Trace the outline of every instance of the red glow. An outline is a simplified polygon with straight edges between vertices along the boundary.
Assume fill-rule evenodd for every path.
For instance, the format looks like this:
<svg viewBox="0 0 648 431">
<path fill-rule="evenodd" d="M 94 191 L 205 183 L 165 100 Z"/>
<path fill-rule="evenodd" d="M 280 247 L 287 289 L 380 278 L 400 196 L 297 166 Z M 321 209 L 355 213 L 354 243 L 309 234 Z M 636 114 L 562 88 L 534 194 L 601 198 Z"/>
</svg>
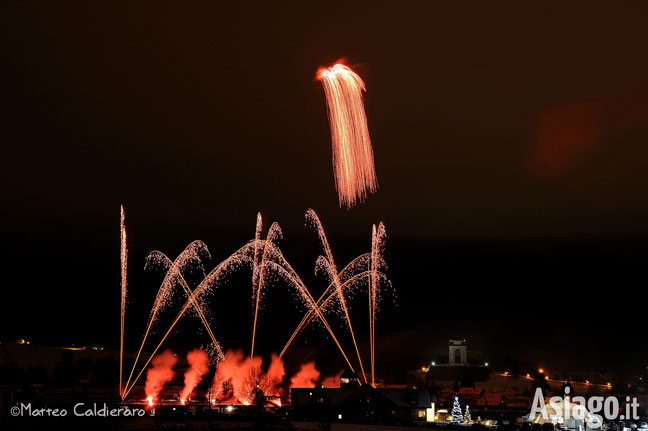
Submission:
<svg viewBox="0 0 648 431">
<path fill-rule="evenodd" d="M 316 79 L 321 81 L 323 78 L 324 73 L 329 69 L 321 67 L 317 70 L 316 75 Z"/>
<path fill-rule="evenodd" d="M 301 365 L 299 372 L 291 378 L 291 388 L 314 388 L 319 378 L 320 373 L 315 367 L 315 363 L 316 362 L 312 361 Z"/>
<path fill-rule="evenodd" d="M 344 64 L 348 62 L 347 58 L 343 57 L 339 58 L 333 62 L 333 66 L 327 68 L 327 67 L 319 67 L 316 73 L 316 79 L 321 81 L 325 72 L 330 71 L 336 67 L 337 66 L 341 66 L 345 67 Z"/>
<path fill-rule="evenodd" d="M 172 380 L 174 373 L 173 368 L 177 362 L 177 359 L 171 351 L 167 350 L 153 359 L 152 366 L 148 371 L 145 387 L 145 392 L 150 400 L 159 393 L 165 384 Z"/>
<path fill-rule="evenodd" d="M 262 369 L 263 361 L 261 357 L 245 357 L 242 351 L 227 351 L 223 360 L 218 363 L 212 386 L 212 396 L 220 402 L 248 405 L 253 403 L 259 390 L 264 396 L 277 396 L 281 395 L 280 385 L 285 374 L 283 362 L 277 355 L 273 354 L 267 372 Z"/>
<path fill-rule="evenodd" d="M 181 402 L 184 406 L 185 401 L 191 394 L 202 379 L 204 375 L 208 372 L 209 359 L 207 353 L 201 349 L 197 349 L 190 351 L 187 355 L 187 361 L 190 367 L 185 373 L 184 380 L 185 385 L 180 395 Z"/>
<path fill-rule="evenodd" d="M 325 388 L 340 388 L 340 377 L 343 372 L 343 370 L 342 370 L 333 376 L 325 377 L 322 381 L 322 386 Z"/>
<path fill-rule="evenodd" d="M 558 107 L 544 111 L 538 116 L 536 133 L 529 161 L 529 167 L 534 174 L 543 177 L 558 177 L 566 174 L 587 157 L 594 150 L 601 144 L 601 125 L 603 113 L 603 107 L 598 104 L 590 104 L 584 103 Z"/>
</svg>

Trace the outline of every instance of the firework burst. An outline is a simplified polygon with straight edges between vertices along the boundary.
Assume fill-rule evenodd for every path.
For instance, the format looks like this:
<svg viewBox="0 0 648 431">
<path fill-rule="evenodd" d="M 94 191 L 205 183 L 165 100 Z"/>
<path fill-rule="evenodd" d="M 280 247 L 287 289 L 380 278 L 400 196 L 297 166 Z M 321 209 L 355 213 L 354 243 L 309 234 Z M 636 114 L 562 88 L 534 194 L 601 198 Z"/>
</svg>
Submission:
<svg viewBox="0 0 648 431">
<path fill-rule="evenodd" d="M 326 95 L 329 119 L 332 138 L 334 175 L 340 205 L 349 208 L 355 205 L 357 201 L 364 201 L 367 195 L 376 191 L 378 187 L 374 164 L 373 154 L 364 107 L 362 93 L 365 89 L 365 85 L 361 78 L 348 67 L 342 64 L 337 64 L 327 69 L 320 69 L 317 75 L 318 79 L 322 81 Z"/>
</svg>

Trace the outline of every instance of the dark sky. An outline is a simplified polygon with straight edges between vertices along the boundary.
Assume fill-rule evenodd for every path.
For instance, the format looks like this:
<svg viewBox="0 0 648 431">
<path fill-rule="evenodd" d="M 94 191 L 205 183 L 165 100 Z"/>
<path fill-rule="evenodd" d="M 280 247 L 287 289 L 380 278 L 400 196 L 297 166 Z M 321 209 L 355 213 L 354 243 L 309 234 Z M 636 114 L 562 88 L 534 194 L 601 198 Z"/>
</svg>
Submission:
<svg viewBox="0 0 648 431">
<path fill-rule="evenodd" d="M 191 239 L 205 239 L 215 258 L 223 258 L 252 237 L 256 212 L 283 225 L 285 253 L 311 281 L 317 238 L 303 226 L 303 213 L 309 206 L 319 212 L 341 262 L 368 249 L 371 225 L 383 219 L 389 232 L 388 259 L 399 306 L 386 305 L 383 312 L 384 347 L 400 333 L 414 344 L 412 363 L 443 349 L 449 337 L 469 337 L 469 343 L 492 357 L 511 354 L 534 363 L 553 361 L 563 367 L 635 367 L 645 363 L 646 348 L 638 340 L 646 308 L 636 301 L 645 288 L 648 241 L 648 161 L 647 4 L 627 1 L 622 5 L 551 2 L 533 6 L 527 3 L 355 2 L 176 3 L 148 2 L 0 2 L 0 7 L 0 140 L 2 147 L 0 232 L 3 270 L 0 337 L 40 337 L 42 342 L 98 339 L 109 344 L 117 329 L 119 204 L 125 205 L 128 216 L 133 311 L 149 300 L 156 285 L 140 271 L 147 251 L 157 248 L 176 255 Z M 324 94 L 314 72 L 342 57 L 367 82 L 366 107 L 380 188 L 366 203 L 348 211 L 337 207 Z M 582 336 L 555 335 L 566 327 Z M 620 358 L 613 342 L 620 342 L 626 354 Z M 249 312 L 243 295 L 241 309 Z"/>
</svg>

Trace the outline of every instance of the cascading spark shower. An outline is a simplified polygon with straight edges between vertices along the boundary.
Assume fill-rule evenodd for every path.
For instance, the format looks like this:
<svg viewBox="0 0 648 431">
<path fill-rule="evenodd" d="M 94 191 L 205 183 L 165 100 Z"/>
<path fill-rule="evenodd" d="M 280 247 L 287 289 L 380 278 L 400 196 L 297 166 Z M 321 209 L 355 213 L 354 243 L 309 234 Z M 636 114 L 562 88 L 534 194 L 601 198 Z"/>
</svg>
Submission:
<svg viewBox="0 0 648 431">
<path fill-rule="evenodd" d="M 364 107 L 362 92 L 366 91 L 364 81 L 347 66 L 338 63 L 327 69 L 320 69 L 317 74 L 318 79 L 322 81 L 326 95 L 332 142 L 334 175 L 340 205 L 351 209 L 358 201 L 363 202 L 368 194 L 376 191 L 378 187 L 374 164 L 374 160 Z"/>
</svg>

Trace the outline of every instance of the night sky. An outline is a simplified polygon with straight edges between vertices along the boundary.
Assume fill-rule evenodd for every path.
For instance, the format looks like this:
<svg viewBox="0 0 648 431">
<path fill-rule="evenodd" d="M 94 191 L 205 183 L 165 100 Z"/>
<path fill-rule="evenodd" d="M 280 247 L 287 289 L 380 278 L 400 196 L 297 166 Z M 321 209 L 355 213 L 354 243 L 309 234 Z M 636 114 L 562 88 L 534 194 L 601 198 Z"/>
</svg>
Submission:
<svg viewBox="0 0 648 431">
<path fill-rule="evenodd" d="M 214 258 L 211 267 L 253 237 L 256 212 L 283 226 L 282 250 L 316 293 L 324 287 L 312 270 L 319 250 L 316 235 L 304 226 L 304 210 L 314 208 L 323 221 L 339 263 L 369 250 L 371 225 L 384 220 L 388 231 L 387 260 L 396 295 L 385 294 L 377 329 L 382 370 L 415 366 L 446 350 L 448 337 L 468 338 L 469 350 L 478 350 L 492 362 L 510 357 L 544 367 L 583 370 L 633 370 L 647 365 L 644 337 L 648 246 L 648 59 L 646 55 L 648 4 L 640 2 L 598 5 L 594 2 L 564 4 L 403 2 L 339 3 L 271 2 L 246 4 L 134 2 L 1 2 L 0 7 L 0 94 L 2 289 L 0 300 L 0 340 L 23 337 L 45 344 L 117 343 L 119 320 L 119 204 L 125 204 L 130 247 L 129 310 L 134 345 L 161 277 L 142 271 L 147 251 L 158 249 L 175 256 L 193 239 L 205 240 Z M 365 102 L 380 190 L 351 211 L 339 208 L 334 185 L 325 98 L 315 71 L 341 58 L 365 79 L 367 90 Z M 246 347 L 250 328 L 249 274 L 244 272 L 214 297 L 213 311 L 225 346 Z M 286 286 L 277 286 L 264 308 L 264 352 L 279 348 L 300 318 Z M 307 342 L 334 352 L 322 329 L 312 328 L 299 343 Z M 362 299 L 354 310 L 362 323 Z"/>
</svg>

